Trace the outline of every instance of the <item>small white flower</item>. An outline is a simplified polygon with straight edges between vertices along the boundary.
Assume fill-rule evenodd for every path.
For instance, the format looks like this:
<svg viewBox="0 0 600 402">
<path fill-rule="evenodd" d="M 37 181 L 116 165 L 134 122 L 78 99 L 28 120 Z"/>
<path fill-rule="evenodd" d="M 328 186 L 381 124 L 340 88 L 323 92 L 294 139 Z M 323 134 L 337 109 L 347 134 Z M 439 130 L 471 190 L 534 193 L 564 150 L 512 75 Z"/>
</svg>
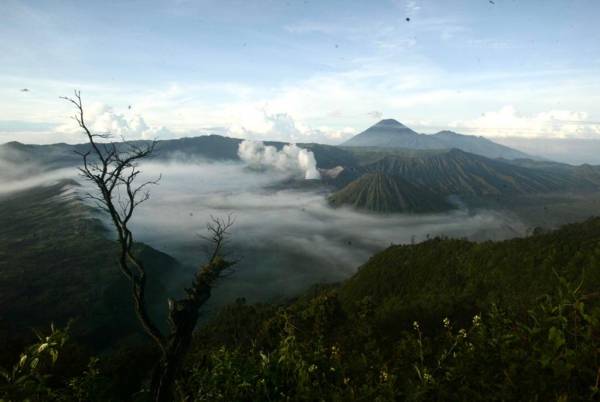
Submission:
<svg viewBox="0 0 600 402">
<path fill-rule="evenodd" d="M 432 377 L 429 373 L 425 372 L 423 376 L 424 381 L 427 383 L 433 382 L 432 381 Z"/>
</svg>

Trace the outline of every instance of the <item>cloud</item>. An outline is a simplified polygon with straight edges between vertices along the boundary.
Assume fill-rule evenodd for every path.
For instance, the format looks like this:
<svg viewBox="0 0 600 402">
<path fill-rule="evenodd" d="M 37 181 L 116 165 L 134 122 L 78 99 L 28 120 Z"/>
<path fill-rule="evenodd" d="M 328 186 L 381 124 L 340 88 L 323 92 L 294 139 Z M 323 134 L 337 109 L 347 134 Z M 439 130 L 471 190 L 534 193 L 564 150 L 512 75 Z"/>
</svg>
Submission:
<svg viewBox="0 0 600 402">
<path fill-rule="evenodd" d="M 600 122 L 590 122 L 586 112 L 562 110 L 554 110 L 527 115 L 518 112 L 514 106 L 506 105 L 496 111 L 486 112 L 476 119 L 451 122 L 450 126 L 459 130 L 478 133 L 482 135 L 497 137 L 534 137 L 557 138 L 597 138 L 600 134 Z"/>
<path fill-rule="evenodd" d="M 415 15 L 420 11 L 421 7 L 417 1 L 413 0 L 408 0 L 405 5 L 405 9 L 406 13 L 410 16 L 414 16 Z"/>
<path fill-rule="evenodd" d="M 233 82 L 195 82 L 165 83 L 159 88 L 107 87 L 88 87 L 84 99 L 99 99 L 113 106 L 99 122 L 101 129 L 116 127 L 116 131 L 128 133 L 131 138 L 176 137 L 213 133 L 255 140 L 279 140 L 285 142 L 313 142 L 337 144 L 372 124 L 372 118 L 365 112 L 376 111 L 402 121 L 430 121 L 433 131 L 475 124 L 469 121 L 475 105 L 483 111 L 497 110 L 503 105 L 525 105 L 537 111 L 570 110 L 594 111 L 593 106 L 599 101 L 597 84 L 587 79 L 589 73 L 571 70 L 492 71 L 470 74 L 445 71 L 411 53 L 400 57 L 366 55 L 334 70 L 315 72 L 304 78 L 282 82 L 242 84 Z M 0 94 L 7 99 L 0 107 L 0 119 L 39 122 L 57 122 L 62 126 L 73 111 L 56 97 L 69 92 L 65 88 L 77 87 L 75 83 L 19 80 L 8 80 L 0 75 L 0 83 L 13 88 L 28 86 L 37 88 L 34 96 L 23 97 L 14 95 L 0 85 Z M 72 125 L 70 131 L 0 132 L 0 142 L 14 140 L 32 143 L 81 142 L 80 133 L 72 131 Z M 434 29 L 440 21 L 418 20 L 423 29 Z M 598 120 L 598 113 L 587 116 L 592 120 Z M 428 131 L 430 127 L 417 127 L 418 131 Z M 133 111 L 127 110 L 127 103 L 133 104 Z M 582 77 L 578 82 L 573 81 L 573 76 Z M 487 134 L 479 129 L 471 132 Z"/>
<path fill-rule="evenodd" d="M 109 133 L 117 139 L 124 138 L 129 140 L 148 139 L 152 139 L 162 137 L 170 137 L 172 133 L 163 126 L 153 127 L 149 126 L 141 115 L 130 111 L 123 113 L 116 113 L 113 108 L 105 104 L 99 103 L 95 103 L 85 108 L 85 118 L 88 128 L 92 131 L 98 133 Z M 81 133 L 81 129 L 74 120 L 71 119 L 55 129 L 60 133 L 72 134 Z"/>
<path fill-rule="evenodd" d="M 320 179 L 320 176 L 313 152 L 305 149 L 300 148 L 293 144 L 285 145 L 282 150 L 278 150 L 273 146 L 265 146 L 262 142 L 245 140 L 239 144 L 238 153 L 240 159 L 247 163 L 250 167 L 259 169 L 270 168 L 284 173 L 288 173 L 292 175 L 300 175 L 305 179 Z"/>
<path fill-rule="evenodd" d="M 515 148 L 530 154 L 546 158 L 554 161 L 578 165 L 583 163 L 598 165 L 600 164 L 600 139 L 578 138 L 548 138 L 538 137 L 534 138 L 528 137 L 495 137 L 491 139 L 496 142 L 510 147 Z"/>
<path fill-rule="evenodd" d="M 375 110 L 367 113 L 368 116 L 374 119 L 380 120 L 382 118 L 383 114 L 382 112 L 378 111 Z"/>
<path fill-rule="evenodd" d="M 266 107 L 254 107 L 250 105 L 243 108 L 243 113 L 237 113 L 237 122 L 227 127 L 225 134 L 234 137 L 258 140 L 272 140 L 297 143 L 300 142 L 307 142 L 330 143 L 345 139 L 357 131 L 351 127 L 346 127 L 338 128 L 326 126 L 312 127 L 306 124 L 299 122 L 286 112 L 268 112 Z"/>
</svg>

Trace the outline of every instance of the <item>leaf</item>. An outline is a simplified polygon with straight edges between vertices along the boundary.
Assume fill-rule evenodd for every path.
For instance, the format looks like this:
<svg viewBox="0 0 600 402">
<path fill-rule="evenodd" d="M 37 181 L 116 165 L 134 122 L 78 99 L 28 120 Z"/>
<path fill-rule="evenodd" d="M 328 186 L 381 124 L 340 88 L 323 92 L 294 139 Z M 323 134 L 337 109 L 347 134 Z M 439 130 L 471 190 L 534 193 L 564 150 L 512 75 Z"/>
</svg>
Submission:
<svg viewBox="0 0 600 402">
<path fill-rule="evenodd" d="M 16 379 L 15 384 L 20 384 L 24 382 L 29 379 L 29 376 L 27 375 L 23 375 Z"/>
<path fill-rule="evenodd" d="M 48 343 L 42 343 L 38 348 L 38 350 L 37 348 L 38 353 L 42 353 L 49 345 Z"/>
<path fill-rule="evenodd" d="M 31 362 L 30 367 L 32 368 L 30 369 L 35 369 L 37 366 L 39 362 L 39 358 L 37 357 L 35 357 Z"/>
<path fill-rule="evenodd" d="M 58 351 L 54 349 L 52 349 L 51 348 L 50 353 L 52 359 L 52 363 L 55 364 L 58 358 Z"/>
<path fill-rule="evenodd" d="M 556 351 L 562 346 L 565 344 L 565 340 L 563 335 L 562 333 L 559 329 L 555 327 L 551 327 L 549 331 L 548 338 L 548 339 L 552 344 L 554 348 L 555 352 Z"/>
<path fill-rule="evenodd" d="M 0 369 L 0 376 L 2 376 L 7 382 L 11 380 L 10 379 L 11 376 L 9 372 L 1 368 Z"/>
<path fill-rule="evenodd" d="M 25 364 L 27 360 L 28 356 L 26 354 L 22 354 L 19 361 L 19 367 L 23 367 Z"/>
</svg>

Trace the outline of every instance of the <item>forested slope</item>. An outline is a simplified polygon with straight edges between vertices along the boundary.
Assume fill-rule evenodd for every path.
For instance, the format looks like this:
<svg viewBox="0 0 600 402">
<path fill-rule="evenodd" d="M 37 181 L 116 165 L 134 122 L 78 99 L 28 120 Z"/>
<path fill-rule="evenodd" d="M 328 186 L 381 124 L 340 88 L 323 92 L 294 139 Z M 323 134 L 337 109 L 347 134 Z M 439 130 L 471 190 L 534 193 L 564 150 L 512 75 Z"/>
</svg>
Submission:
<svg viewBox="0 0 600 402">
<path fill-rule="evenodd" d="M 69 320 L 74 319 L 73 329 L 78 338 L 95 347 L 105 347 L 138 329 L 131 303 L 128 285 L 118 268 L 116 260 L 116 245 L 93 209 L 84 204 L 74 190 L 78 186 L 74 181 L 64 180 L 51 185 L 37 187 L 1 196 L 0 201 L 0 317 L 0 337 L 4 348 L 16 341 L 20 343 L 34 338 L 32 329 L 46 328 L 53 322 L 62 326 Z M 149 285 L 150 298 L 158 304 L 155 313 L 164 312 L 165 288 L 168 278 L 182 268 L 174 259 L 149 247 L 139 244 L 139 251 L 154 279 Z"/>
</svg>

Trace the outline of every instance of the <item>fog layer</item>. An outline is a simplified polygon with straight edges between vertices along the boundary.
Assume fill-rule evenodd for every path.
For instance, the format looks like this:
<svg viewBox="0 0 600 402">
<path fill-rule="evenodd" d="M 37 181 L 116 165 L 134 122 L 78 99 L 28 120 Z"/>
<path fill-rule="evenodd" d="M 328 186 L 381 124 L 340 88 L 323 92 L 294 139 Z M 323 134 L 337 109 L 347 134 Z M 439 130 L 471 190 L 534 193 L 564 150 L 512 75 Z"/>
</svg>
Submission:
<svg viewBox="0 0 600 402">
<path fill-rule="evenodd" d="M 325 193 L 317 191 L 272 190 L 273 184 L 286 178 L 285 174 L 275 171 L 255 172 L 242 163 L 208 163 L 186 164 L 144 164 L 143 169 L 148 178 L 162 174 L 160 185 L 152 188 L 152 198 L 140 206 L 132 225 L 138 239 L 174 256 L 188 266 L 197 266 L 204 258 L 201 235 L 210 216 L 225 216 L 231 213 L 235 217 L 230 250 L 239 261 L 234 274 L 223 281 L 211 300 L 213 307 L 242 296 L 253 302 L 292 297 L 315 283 L 339 281 L 350 276 L 374 253 L 392 244 L 416 242 L 435 236 L 467 237 L 475 240 L 508 238 L 525 233 L 525 227 L 518 221 L 491 211 L 468 212 L 464 210 L 446 214 L 424 215 L 406 215 L 400 214 L 383 216 L 357 212 L 349 209 L 332 209 L 327 205 Z"/>
<path fill-rule="evenodd" d="M 141 167 L 145 178 L 154 178 L 162 174 L 160 184 L 151 188 L 151 198 L 139 206 L 132 222 L 135 238 L 175 257 L 189 268 L 188 275 L 183 275 L 172 285 L 181 289 L 190 279 L 193 269 L 205 261 L 205 244 L 199 236 L 205 234 L 205 227 L 211 216 L 223 217 L 232 214 L 235 219 L 229 250 L 232 258 L 238 259 L 234 274 L 221 282 L 210 301 L 212 309 L 242 296 L 252 302 L 287 299 L 318 283 L 337 282 L 350 276 L 374 253 L 394 244 L 418 242 L 434 236 L 466 237 L 474 240 L 503 239 L 524 234 L 526 229 L 520 221 L 497 212 L 459 210 L 444 214 L 420 215 L 377 215 L 346 209 L 333 209 L 326 204 L 326 189 L 314 190 L 314 181 L 311 190 L 281 190 L 276 184 L 292 177 L 306 177 L 305 165 L 292 163 L 292 170 L 266 164 L 258 171 L 255 164 L 242 162 L 218 163 L 197 161 L 193 163 L 148 163 Z M 30 176 L 27 172 L 40 171 L 33 166 L 4 165 L 6 175 L 0 175 L 0 195 L 40 185 L 50 185 L 63 178 L 74 178 L 84 185 L 78 192 L 94 191 L 90 184 L 82 181 L 75 168 L 56 170 Z M 286 157 L 296 155 L 292 150 Z"/>
</svg>

